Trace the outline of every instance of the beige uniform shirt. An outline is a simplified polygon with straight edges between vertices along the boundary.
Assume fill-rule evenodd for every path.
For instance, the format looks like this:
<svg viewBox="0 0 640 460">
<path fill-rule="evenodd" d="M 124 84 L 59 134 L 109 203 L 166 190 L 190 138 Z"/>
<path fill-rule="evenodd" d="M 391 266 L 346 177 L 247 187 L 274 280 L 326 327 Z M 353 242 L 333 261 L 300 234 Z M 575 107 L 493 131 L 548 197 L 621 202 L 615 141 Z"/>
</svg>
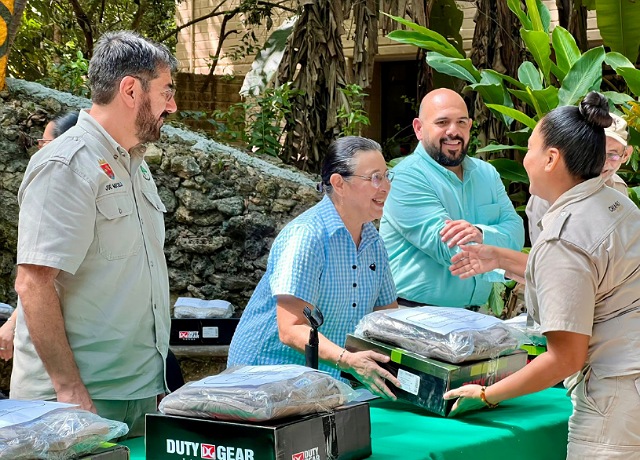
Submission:
<svg viewBox="0 0 640 460">
<path fill-rule="evenodd" d="M 525 210 L 528 220 L 528 230 L 530 240 L 532 247 L 541 232 L 541 220 L 542 218 L 549 208 L 549 202 L 537 196 L 532 195 L 528 201 Z M 628 196 L 628 189 L 626 184 L 621 177 L 614 173 L 605 183 L 606 185 L 615 189 Z"/>
<path fill-rule="evenodd" d="M 17 263 L 41 265 L 61 269 L 55 284 L 61 303 L 67 336 L 83 381 L 93 399 L 129 400 L 150 397 L 164 391 L 164 358 L 167 354 L 170 322 L 168 276 L 163 250 L 164 234 L 164 208 L 146 163 L 140 157 L 132 157 L 87 113 L 82 111 L 75 126 L 32 157 L 19 190 L 18 199 L 20 206 Z M 53 387 L 29 337 L 22 312 L 19 307 L 10 397 L 24 399 L 55 399 Z"/>
<path fill-rule="evenodd" d="M 600 177 L 583 182 L 563 194 L 549 209 L 542 219 L 542 231 L 529 256 L 526 272 L 526 303 L 533 318 L 541 324 L 541 332 L 568 331 L 590 336 L 588 363 L 600 378 L 640 372 L 640 262 L 640 211 L 630 199 L 612 188 L 606 186 Z"/>
</svg>

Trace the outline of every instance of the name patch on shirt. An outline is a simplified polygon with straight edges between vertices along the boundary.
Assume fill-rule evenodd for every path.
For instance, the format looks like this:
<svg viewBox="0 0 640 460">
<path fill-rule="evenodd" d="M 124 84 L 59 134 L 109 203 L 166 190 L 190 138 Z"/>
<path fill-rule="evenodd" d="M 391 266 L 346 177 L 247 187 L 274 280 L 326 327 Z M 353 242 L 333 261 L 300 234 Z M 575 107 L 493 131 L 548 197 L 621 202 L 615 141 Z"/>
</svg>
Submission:
<svg viewBox="0 0 640 460">
<path fill-rule="evenodd" d="M 112 184 L 107 184 L 105 187 L 105 191 L 108 191 L 117 189 L 123 187 L 123 183 L 120 181 Z"/>
<path fill-rule="evenodd" d="M 615 212 L 619 207 L 620 209 L 621 205 L 618 200 L 611 205 L 608 208 L 610 212 Z"/>
</svg>

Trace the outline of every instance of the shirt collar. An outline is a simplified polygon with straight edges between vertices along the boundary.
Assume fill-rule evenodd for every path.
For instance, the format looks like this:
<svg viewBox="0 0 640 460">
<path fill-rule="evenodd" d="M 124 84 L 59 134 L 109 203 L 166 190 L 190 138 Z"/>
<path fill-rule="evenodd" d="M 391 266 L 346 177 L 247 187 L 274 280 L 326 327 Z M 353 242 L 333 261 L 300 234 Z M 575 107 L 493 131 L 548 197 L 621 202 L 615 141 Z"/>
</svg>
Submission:
<svg viewBox="0 0 640 460">
<path fill-rule="evenodd" d="M 325 195 L 318 205 L 317 204 L 319 213 L 322 217 L 323 222 L 329 236 L 331 237 L 341 230 L 351 237 L 343 221 L 329 196 Z M 377 237 L 378 233 L 375 227 L 371 222 L 367 222 L 363 226 L 361 234 L 361 241 L 358 249 L 359 251 L 363 249 Z"/>
<path fill-rule="evenodd" d="M 575 202 L 581 201 L 590 196 L 605 186 L 605 180 L 600 176 L 593 178 L 585 181 L 573 187 L 561 195 L 550 207 L 541 220 L 543 229 L 545 228 L 554 220 L 557 211 Z"/>
</svg>

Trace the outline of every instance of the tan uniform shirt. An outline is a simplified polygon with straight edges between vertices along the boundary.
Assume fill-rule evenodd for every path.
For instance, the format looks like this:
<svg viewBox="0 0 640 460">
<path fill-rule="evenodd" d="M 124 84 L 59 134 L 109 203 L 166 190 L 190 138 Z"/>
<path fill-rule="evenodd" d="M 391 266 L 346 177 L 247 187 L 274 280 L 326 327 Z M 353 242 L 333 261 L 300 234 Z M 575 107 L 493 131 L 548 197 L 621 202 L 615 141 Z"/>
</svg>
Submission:
<svg viewBox="0 0 640 460">
<path fill-rule="evenodd" d="M 87 113 L 82 111 L 75 126 L 32 157 L 18 193 L 20 207 L 17 263 L 46 266 L 61 269 L 55 284 L 61 303 L 67 336 L 83 381 L 93 399 L 129 400 L 150 397 L 164 391 L 164 358 L 167 352 L 170 325 L 168 275 L 163 249 L 164 235 L 164 208 L 146 163 L 139 157 L 132 157 Z M 20 307 L 16 328 L 15 349 L 10 397 L 26 399 L 48 399 L 56 397 L 49 377 L 31 342 Z"/>
<path fill-rule="evenodd" d="M 640 258 L 640 211 L 630 199 L 612 188 L 606 187 L 600 177 L 583 182 L 563 194 L 549 209 L 542 219 L 542 231 L 529 256 L 526 272 L 526 300 L 529 311 L 540 324 L 542 333 L 552 331 L 568 331 L 590 336 L 588 363 L 599 378 L 640 372 Z"/>
<path fill-rule="evenodd" d="M 525 210 L 528 220 L 528 230 L 530 240 L 532 247 L 541 232 L 541 225 L 540 221 L 549 208 L 549 202 L 537 196 L 532 195 L 528 201 Z M 626 184 L 621 177 L 614 173 L 605 183 L 606 185 L 615 189 L 628 196 L 628 189 Z"/>
</svg>

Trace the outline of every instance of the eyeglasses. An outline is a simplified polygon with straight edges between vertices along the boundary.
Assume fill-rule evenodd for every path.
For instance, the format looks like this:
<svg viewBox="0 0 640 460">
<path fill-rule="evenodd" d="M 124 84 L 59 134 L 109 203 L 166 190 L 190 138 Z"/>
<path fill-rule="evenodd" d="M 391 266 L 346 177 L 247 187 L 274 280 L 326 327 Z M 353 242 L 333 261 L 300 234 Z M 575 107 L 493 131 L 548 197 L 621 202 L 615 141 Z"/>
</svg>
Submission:
<svg viewBox="0 0 640 460">
<path fill-rule="evenodd" d="M 41 139 L 37 139 L 37 142 L 38 148 L 42 148 L 47 144 L 53 140 L 54 139 L 47 139 L 43 138 Z"/>
<path fill-rule="evenodd" d="M 371 182 L 374 188 L 379 188 L 382 184 L 383 180 L 385 180 L 389 183 L 391 183 L 393 179 L 394 174 L 392 170 L 388 170 L 383 173 L 379 172 L 376 172 L 369 176 L 365 176 L 361 175 L 351 174 L 344 177 L 357 177 Z"/>
<path fill-rule="evenodd" d="M 164 90 L 160 92 L 164 97 L 166 102 L 168 103 L 175 96 L 176 92 L 177 91 L 175 87 L 171 87 Z M 143 77 L 132 75 L 132 77 L 147 84 L 149 83 L 149 81 Z M 143 88 L 144 90 L 144 85 Z"/>
<path fill-rule="evenodd" d="M 607 160 L 616 161 L 620 160 L 622 158 L 623 154 L 619 153 L 615 152 L 617 153 L 607 153 L 606 156 Z"/>
</svg>

